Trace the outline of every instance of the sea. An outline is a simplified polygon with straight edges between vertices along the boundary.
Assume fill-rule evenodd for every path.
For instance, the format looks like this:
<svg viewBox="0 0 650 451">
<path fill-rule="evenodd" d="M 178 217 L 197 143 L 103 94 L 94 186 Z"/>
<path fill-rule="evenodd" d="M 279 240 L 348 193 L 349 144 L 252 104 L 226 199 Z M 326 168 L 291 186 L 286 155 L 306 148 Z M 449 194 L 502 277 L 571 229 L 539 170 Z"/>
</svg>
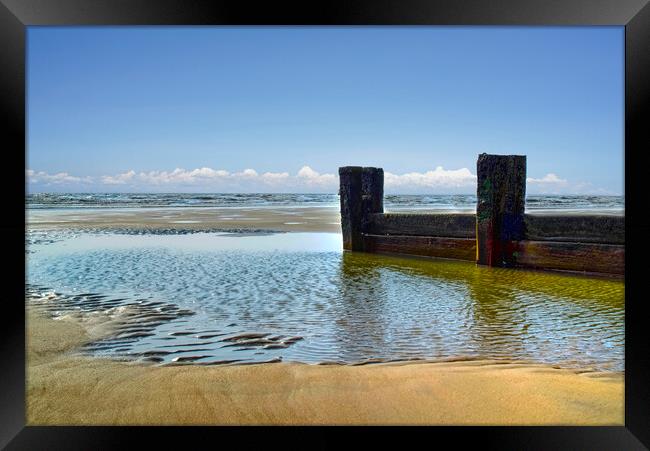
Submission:
<svg viewBox="0 0 650 451">
<path fill-rule="evenodd" d="M 339 198 L 337 194 L 300 194 L 236 193 L 232 194 L 152 193 L 35 193 L 27 195 L 26 206 L 30 209 L 128 208 L 207 207 L 280 207 L 339 206 Z M 595 212 L 607 214 L 622 214 L 624 210 L 624 196 L 550 195 L 533 195 L 526 198 L 526 210 L 530 212 L 541 211 L 576 211 Z M 387 194 L 384 198 L 384 209 L 396 211 L 403 209 L 415 210 L 456 211 L 475 211 L 477 199 L 475 195 L 395 195 Z"/>
</svg>

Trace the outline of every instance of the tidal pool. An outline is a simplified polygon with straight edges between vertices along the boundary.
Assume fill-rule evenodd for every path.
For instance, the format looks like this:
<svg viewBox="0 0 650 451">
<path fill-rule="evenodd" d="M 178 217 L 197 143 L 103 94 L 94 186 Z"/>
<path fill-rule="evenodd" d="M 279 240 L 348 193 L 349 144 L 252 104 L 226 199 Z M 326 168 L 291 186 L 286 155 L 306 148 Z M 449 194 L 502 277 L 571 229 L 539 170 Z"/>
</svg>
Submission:
<svg viewBox="0 0 650 451">
<path fill-rule="evenodd" d="M 52 231 L 28 239 L 26 301 L 43 305 L 56 317 L 73 314 L 80 317 L 106 313 L 123 319 L 116 335 L 87 345 L 85 353 L 162 363 L 205 364 L 286 361 L 357 364 L 378 361 L 421 359 L 503 359 L 549 363 L 564 367 L 612 371 L 624 370 L 624 282 L 564 274 L 478 267 L 470 262 L 406 258 L 341 251 L 341 235 L 332 233 L 231 234 L 197 233 L 182 235 L 135 235 L 108 233 L 72 233 Z"/>
</svg>

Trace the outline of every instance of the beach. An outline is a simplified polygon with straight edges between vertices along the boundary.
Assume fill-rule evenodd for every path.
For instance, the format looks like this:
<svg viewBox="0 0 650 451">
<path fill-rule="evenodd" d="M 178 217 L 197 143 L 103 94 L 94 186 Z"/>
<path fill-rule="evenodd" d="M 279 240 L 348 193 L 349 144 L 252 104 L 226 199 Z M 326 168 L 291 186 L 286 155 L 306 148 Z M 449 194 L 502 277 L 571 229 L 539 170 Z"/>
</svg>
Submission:
<svg viewBox="0 0 650 451">
<path fill-rule="evenodd" d="M 379 364 L 358 366 L 276 363 L 211 367 L 196 366 L 160 367 L 79 356 L 74 352 L 79 345 L 92 338 L 84 328 L 72 321 L 54 321 L 30 309 L 27 318 L 27 425 L 279 425 L 394 425 L 407 424 L 454 425 L 624 425 L 624 387 L 622 374 L 600 373 L 579 373 L 543 365 L 480 361 L 429 363 Z"/>
<path fill-rule="evenodd" d="M 28 210 L 28 228 L 36 237 L 28 247 L 29 281 L 73 281 L 60 287 L 72 293 L 60 298 L 47 291 L 27 300 L 27 421 L 29 425 L 139 425 L 300 424 L 383 425 L 412 424 L 449 425 L 624 425 L 624 374 L 622 370 L 622 282 L 521 271 L 479 268 L 469 262 L 436 261 L 340 252 L 340 212 L 333 206 L 285 207 L 62 209 Z M 216 293 L 233 306 L 222 317 L 201 313 L 216 302 L 209 297 L 195 305 L 188 301 L 229 278 L 233 279 Z M 138 301 L 114 289 L 125 283 L 144 291 L 158 290 L 156 297 Z M 139 339 L 119 339 L 126 331 Z M 206 356 L 203 345 L 216 346 Z M 232 335 L 250 336 L 239 343 Z M 251 268 L 261 268 L 248 280 Z M 301 282 L 309 272 L 310 285 Z M 246 292 L 251 283 L 259 288 Z"/>
<path fill-rule="evenodd" d="M 260 207 L 238 208 L 193 208 L 189 208 L 105 209 L 81 210 L 30 210 L 29 226 L 35 228 L 87 230 L 122 230 L 145 231 L 167 230 L 188 231 L 241 230 L 267 230 L 289 232 L 341 232 L 339 208 L 333 207 L 283 207 L 278 208 Z"/>
<path fill-rule="evenodd" d="M 225 207 L 175 208 L 165 207 L 143 208 L 88 208 L 29 210 L 29 217 L 28 221 L 30 228 L 41 229 L 105 230 L 112 231 L 128 230 L 133 231 L 152 231 L 169 230 L 174 231 L 261 230 L 289 232 L 326 232 L 341 233 L 339 205 L 318 205 L 316 206 L 285 206 Z M 593 214 L 617 216 L 623 214 L 621 209 L 565 209 L 561 210 L 545 209 L 536 209 L 528 213 L 538 215 L 586 215 Z M 403 213 L 458 213 L 471 214 L 475 211 L 469 208 L 421 209 L 406 206 L 400 206 L 392 211 Z"/>
</svg>

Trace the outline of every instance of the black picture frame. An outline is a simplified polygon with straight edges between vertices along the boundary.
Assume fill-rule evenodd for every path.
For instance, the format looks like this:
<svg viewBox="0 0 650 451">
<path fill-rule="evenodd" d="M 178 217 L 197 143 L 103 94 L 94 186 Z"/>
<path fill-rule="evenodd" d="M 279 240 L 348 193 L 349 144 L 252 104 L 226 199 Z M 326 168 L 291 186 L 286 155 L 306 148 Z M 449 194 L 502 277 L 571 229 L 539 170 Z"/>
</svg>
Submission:
<svg viewBox="0 0 650 451">
<path fill-rule="evenodd" d="M 252 5 L 244 1 L 172 0 L 0 0 L 0 101 L 2 106 L 4 154 L 13 158 L 1 180 L 6 196 L 4 208 L 6 216 L 0 224 L 8 266 L 0 344 L 3 358 L 0 405 L 0 446 L 9 449 L 99 449 L 119 447 L 139 437 L 150 443 L 169 440 L 171 435 L 199 437 L 204 444 L 217 444 L 223 441 L 224 428 L 190 428 L 173 428 L 35 427 L 25 426 L 25 327 L 24 292 L 25 266 L 14 264 L 24 258 L 25 206 L 26 183 L 25 178 L 26 125 L 25 96 L 26 27 L 37 25 L 433 25 L 619 25 L 625 27 L 625 155 L 626 269 L 625 427 L 471 427 L 409 428 L 408 436 L 422 438 L 431 445 L 447 437 L 460 444 L 471 438 L 483 446 L 504 449 L 646 449 L 650 444 L 650 391 L 649 354 L 644 344 L 650 342 L 642 307 L 645 302 L 643 276 L 649 248 L 646 235 L 650 230 L 650 221 L 643 216 L 648 192 L 644 188 L 648 165 L 647 146 L 650 141 L 648 122 L 650 66 L 650 7 L 647 0 L 491 0 L 452 0 L 435 2 L 430 0 L 388 0 L 295 2 L 262 2 Z M 318 446 L 332 441 L 336 436 L 327 428 L 292 428 L 293 439 L 298 446 Z M 267 428 L 255 437 L 246 428 L 227 428 L 228 435 L 240 443 L 250 444 L 253 439 L 267 446 L 287 429 Z M 362 440 L 383 443 L 388 430 L 383 428 L 362 429 Z M 220 437 L 216 442 L 207 437 L 214 434 Z"/>
</svg>

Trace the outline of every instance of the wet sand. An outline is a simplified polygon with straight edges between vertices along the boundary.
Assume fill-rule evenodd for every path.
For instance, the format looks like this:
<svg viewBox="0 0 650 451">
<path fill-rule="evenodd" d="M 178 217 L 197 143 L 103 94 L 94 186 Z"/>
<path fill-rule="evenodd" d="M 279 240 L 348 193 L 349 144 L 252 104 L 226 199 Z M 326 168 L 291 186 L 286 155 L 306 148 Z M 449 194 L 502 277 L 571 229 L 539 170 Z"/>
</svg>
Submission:
<svg viewBox="0 0 650 451">
<path fill-rule="evenodd" d="M 164 367 L 78 356 L 75 351 L 80 345 L 107 333 L 108 327 L 85 327 L 73 319 L 53 320 L 30 307 L 27 311 L 27 425 L 131 425 L 312 424 L 551 425 L 624 425 L 624 387 L 622 375 L 609 373 L 579 373 L 540 365 L 483 361 L 432 363 L 398 363 L 351 366 L 281 363 L 203 367 L 194 365 Z"/>
<path fill-rule="evenodd" d="M 165 229 L 202 231 L 242 229 L 247 230 L 266 230 L 292 232 L 341 232 L 339 209 L 334 207 L 284 207 L 272 208 L 266 207 L 250 208 L 168 208 L 134 209 L 34 210 L 28 210 L 28 227 L 32 229 L 53 229 L 102 230 L 108 231 L 124 229 L 135 230 L 146 230 Z"/>
<path fill-rule="evenodd" d="M 27 222 L 30 229 L 53 229 L 94 230 L 157 230 L 164 229 L 202 231 L 229 230 L 237 229 L 248 230 L 265 230 L 291 232 L 341 232 L 339 207 L 335 206 L 331 207 L 280 207 L 242 207 L 220 208 L 205 207 L 201 208 L 119 208 L 89 209 L 29 210 Z M 538 215 L 579 214 L 618 214 L 621 212 L 597 212 L 585 210 L 539 210 L 526 213 Z M 407 209 L 401 208 L 395 212 L 406 213 L 474 213 L 467 211 Z"/>
</svg>

